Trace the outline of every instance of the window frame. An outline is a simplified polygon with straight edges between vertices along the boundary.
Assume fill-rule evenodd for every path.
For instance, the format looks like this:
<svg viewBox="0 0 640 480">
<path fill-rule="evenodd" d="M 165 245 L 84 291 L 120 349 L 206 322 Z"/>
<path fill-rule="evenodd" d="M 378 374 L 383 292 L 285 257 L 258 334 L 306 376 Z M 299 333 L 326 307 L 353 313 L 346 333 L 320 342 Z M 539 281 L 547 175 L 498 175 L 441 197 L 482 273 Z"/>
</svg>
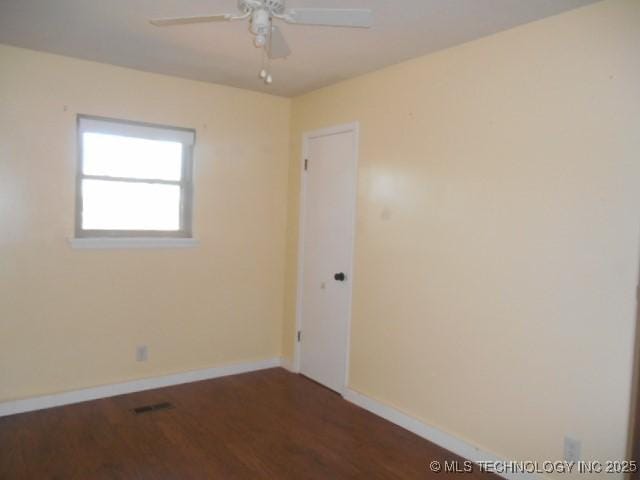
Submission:
<svg viewBox="0 0 640 480">
<path fill-rule="evenodd" d="M 76 173 L 75 224 L 75 239 L 140 239 L 144 238 L 161 239 L 193 239 L 193 202 L 194 198 L 193 179 L 193 155 L 196 139 L 196 130 L 187 128 L 89 115 L 78 114 L 76 121 L 77 151 Z M 145 179 L 139 179 L 127 177 L 116 177 L 84 174 L 83 133 L 82 120 L 94 120 L 107 123 L 145 127 L 189 133 L 193 135 L 193 144 L 182 143 L 182 166 L 181 177 L 180 181 Z M 174 185 L 180 187 L 180 205 L 179 209 L 180 221 L 180 229 L 175 231 L 155 230 L 91 230 L 82 228 L 83 197 L 82 190 L 82 183 L 84 179 L 150 184 Z M 147 138 L 142 136 L 134 138 Z"/>
</svg>

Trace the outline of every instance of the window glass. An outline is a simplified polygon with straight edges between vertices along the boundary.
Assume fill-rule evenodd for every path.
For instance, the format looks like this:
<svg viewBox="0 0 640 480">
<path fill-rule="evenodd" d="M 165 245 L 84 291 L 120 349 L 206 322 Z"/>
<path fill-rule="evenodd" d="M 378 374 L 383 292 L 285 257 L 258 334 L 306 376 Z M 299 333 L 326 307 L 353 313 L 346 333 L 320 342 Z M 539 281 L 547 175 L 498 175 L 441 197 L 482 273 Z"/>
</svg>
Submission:
<svg viewBox="0 0 640 480">
<path fill-rule="evenodd" d="M 142 183 L 136 182 L 125 182 L 84 179 L 82 183 L 83 208 L 81 221 L 83 230 L 123 230 L 156 231 L 180 231 L 180 207 L 181 201 L 180 186 L 176 185 Z"/>
<path fill-rule="evenodd" d="M 178 142 L 153 140 L 146 139 L 88 132 L 83 134 L 83 174 L 88 175 L 143 179 L 151 179 L 177 181 L 181 180 L 182 172 L 182 153 L 183 145 Z"/>
</svg>

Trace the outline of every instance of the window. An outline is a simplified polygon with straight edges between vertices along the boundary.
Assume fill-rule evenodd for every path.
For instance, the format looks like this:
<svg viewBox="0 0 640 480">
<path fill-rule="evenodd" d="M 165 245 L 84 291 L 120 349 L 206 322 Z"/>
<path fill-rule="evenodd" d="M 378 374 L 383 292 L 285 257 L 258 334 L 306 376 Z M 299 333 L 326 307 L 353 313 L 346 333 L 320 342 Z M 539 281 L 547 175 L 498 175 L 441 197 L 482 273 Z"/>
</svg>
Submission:
<svg viewBox="0 0 640 480">
<path fill-rule="evenodd" d="M 84 116 L 78 116 L 79 154 L 77 187 L 76 238 L 105 237 L 127 238 L 134 237 L 155 237 L 192 238 L 192 154 L 196 133 L 192 130 Z"/>
</svg>

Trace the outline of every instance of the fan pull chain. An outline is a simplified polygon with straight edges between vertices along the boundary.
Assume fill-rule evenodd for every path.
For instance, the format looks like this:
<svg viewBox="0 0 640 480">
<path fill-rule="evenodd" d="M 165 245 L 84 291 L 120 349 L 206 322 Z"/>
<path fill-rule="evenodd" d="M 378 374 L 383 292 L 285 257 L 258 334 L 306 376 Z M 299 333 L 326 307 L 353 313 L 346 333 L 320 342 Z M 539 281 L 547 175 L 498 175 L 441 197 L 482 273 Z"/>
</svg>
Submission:
<svg viewBox="0 0 640 480">
<path fill-rule="evenodd" d="M 266 60 L 265 62 L 266 55 L 266 51 L 264 47 L 262 49 L 262 54 L 261 69 L 259 74 L 259 78 L 265 80 L 268 74 L 268 72 L 266 68 Z"/>
<path fill-rule="evenodd" d="M 271 51 L 271 40 L 272 36 L 271 34 L 273 29 L 270 23 L 269 28 L 269 32 L 266 44 L 262 48 L 262 67 L 259 76 L 267 85 L 271 85 L 273 82 L 273 78 L 271 74 L 271 60 L 267 53 L 267 48 Z"/>
</svg>

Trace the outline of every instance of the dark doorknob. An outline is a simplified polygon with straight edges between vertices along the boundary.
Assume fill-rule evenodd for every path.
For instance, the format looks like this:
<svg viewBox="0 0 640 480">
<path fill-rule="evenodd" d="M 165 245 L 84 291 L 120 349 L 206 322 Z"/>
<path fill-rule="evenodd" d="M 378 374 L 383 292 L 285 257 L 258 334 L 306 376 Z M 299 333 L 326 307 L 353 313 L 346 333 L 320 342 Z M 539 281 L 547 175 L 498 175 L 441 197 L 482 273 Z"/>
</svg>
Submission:
<svg viewBox="0 0 640 480">
<path fill-rule="evenodd" d="M 345 281 L 346 277 L 346 276 L 344 273 L 340 272 L 341 273 L 337 273 L 334 275 L 334 279 L 341 282 Z"/>
</svg>

